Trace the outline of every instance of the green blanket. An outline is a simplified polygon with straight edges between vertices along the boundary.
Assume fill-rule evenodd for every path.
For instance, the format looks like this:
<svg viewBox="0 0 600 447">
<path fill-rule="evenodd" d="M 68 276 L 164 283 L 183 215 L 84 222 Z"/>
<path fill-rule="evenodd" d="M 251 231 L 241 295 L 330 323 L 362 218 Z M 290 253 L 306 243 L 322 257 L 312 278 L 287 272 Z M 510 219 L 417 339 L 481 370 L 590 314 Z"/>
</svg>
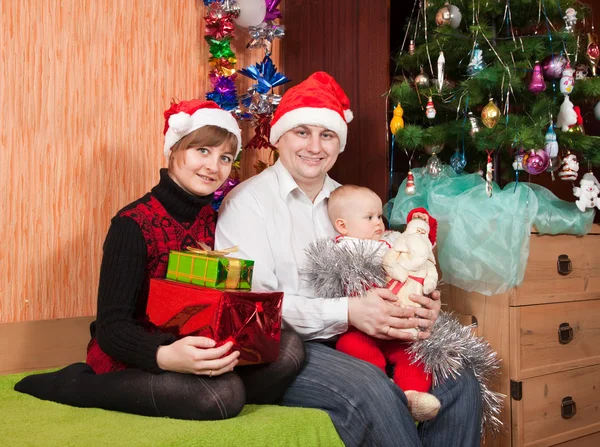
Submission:
<svg viewBox="0 0 600 447">
<path fill-rule="evenodd" d="M 271 406 L 247 405 L 239 416 L 230 420 L 201 422 L 139 416 L 97 409 L 82 409 L 41 400 L 14 391 L 12 386 L 28 373 L 0 376 L 0 445 L 15 446 L 173 446 L 344 446 L 328 415 L 320 410 Z"/>
</svg>

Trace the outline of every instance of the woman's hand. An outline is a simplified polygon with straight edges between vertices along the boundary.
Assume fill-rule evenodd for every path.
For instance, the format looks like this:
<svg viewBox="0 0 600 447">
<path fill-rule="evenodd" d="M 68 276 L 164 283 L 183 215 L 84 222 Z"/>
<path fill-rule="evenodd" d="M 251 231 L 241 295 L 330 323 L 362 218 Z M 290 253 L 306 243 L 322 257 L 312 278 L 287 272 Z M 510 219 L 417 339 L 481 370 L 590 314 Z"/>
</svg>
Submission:
<svg viewBox="0 0 600 447">
<path fill-rule="evenodd" d="M 160 368 L 167 371 L 200 375 L 217 376 L 233 370 L 237 363 L 240 354 L 239 351 L 235 351 L 224 357 L 223 356 L 229 352 L 233 346 L 233 342 L 228 342 L 219 347 L 215 348 L 215 341 L 205 337 L 199 337 L 189 336 L 178 340 L 171 344 L 159 347 L 157 353 L 157 363 Z"/>
<path fill-rule="evenodd" d="M 412 301 L 421 305 L 422 307 L 414 309 L 417 322 L 417 326 L 422 329 L 418 334 L 418 338 L 423 339 L 429 338 L 433 326 L 439 315 L 441 307 L 441 302 L 440 300 L 441 296 L 440 291 L 436 290 L 431 293 L 431 297 L 428 297 L 420 295 L 410 295 L 409 297 Z"/>
<path fill-rule="evenodd" d="M 368 335 L 382 339 L 398 339 L 408 341 L 414 340 L 414 335 L 404 329 L 413 329 L 419 327 L 421 319 L 414 318 L 417 307 L 407 307 L 403 308 L 393 303 L 399 298 L 387 288 L 373 288 L 360 297 L 348 298 L 348 324 Z"/>
</svg>

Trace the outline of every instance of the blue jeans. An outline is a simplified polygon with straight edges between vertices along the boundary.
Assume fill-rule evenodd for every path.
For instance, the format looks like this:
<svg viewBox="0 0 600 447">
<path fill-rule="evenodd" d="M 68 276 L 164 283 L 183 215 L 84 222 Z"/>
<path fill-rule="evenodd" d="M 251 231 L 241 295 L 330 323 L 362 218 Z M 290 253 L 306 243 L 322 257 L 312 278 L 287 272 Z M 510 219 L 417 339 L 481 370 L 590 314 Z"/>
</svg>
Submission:
<svg viewBox="0 0 600 447">
<path fill-rule="evenodd" d="M 457 380 L 449 380 L 430 391 L 442 402 L 440 412 L 433 420 L 420 424 L 418 430 L 407 408 L 407 401 L 403 392 L 378 367 L 346 355 L 318 342 L 306 342 L 306 365 L 287 390 L 281 403 L 288 406 L 318 408 L 327 412 L 346 446 L 400 446 L 404 447 L 415 446 L 437 447 L 444 446 L 477 447 L 480 443 L 481 400 L 478 383 L 471 371 L 463 372 Z"/>
</svg>

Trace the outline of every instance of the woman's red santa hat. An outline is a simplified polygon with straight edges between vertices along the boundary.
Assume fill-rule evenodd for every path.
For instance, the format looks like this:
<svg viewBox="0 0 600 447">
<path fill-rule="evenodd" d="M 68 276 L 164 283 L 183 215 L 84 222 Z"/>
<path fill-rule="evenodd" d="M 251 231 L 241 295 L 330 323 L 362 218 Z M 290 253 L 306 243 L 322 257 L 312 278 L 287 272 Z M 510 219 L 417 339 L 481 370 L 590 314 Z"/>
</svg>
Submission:
<svg viewBox="0 0 600 447">
<path fill-rule="evenodd" d="M 408 213 L 407 220 L 407 225 L 414 217 L 414 213 L 420 213 L 424 214 L 428 216 L 429 232 L 429 239 L 434 247 L 436 243 L 437 233 L 437 220 L 431 216 L 425 208 L 415 208 Z"/>
<path fill-rule="evenodd" d="M 236 153 L 236 158 L 242 147 L 241 131 L 237 122 L 231 113 L 221 109 L 214 101 L 206 101 L 195 99 L 186 101 L 182 101 L 178 103 L 173 103 L 169 109 L 164 112 L 165 122 L 164 133 L 165 137 L 164 150 L 164 155 L 168 158 L 172 148 L 181 138 L 202 127 L 209 125 L 220 127 L 230 132 L 236 136 L 238 145 Z"/>
<path fill-rule="evenodd" d="M 340 153 L 344 150 L 347 139 L 347 125 L 353 118 L 348 97 L 332 76 L 324 72 L 315 72 L 304 81 L 290 89 L 284 94 L 275 112 L 271 125 L 270 142 L 274 144 L 288 131 L 300 125 L 312 125 L 325 127 L 335 132 L 340 140 Z"/>
</svg>

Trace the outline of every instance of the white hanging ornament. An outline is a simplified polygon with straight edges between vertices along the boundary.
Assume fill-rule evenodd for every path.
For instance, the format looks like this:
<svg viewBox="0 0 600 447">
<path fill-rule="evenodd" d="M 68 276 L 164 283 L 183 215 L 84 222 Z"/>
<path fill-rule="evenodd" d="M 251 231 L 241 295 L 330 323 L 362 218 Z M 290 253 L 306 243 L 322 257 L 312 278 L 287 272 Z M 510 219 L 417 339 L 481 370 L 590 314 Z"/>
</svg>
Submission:
<svg viewBox="0 0 600 447">
<path fill-rule="evenodd" d="M 582 80 L 588 78 L 589 68 L 586 64 L 580 64 L 576 66 L 575 75 L 575 80 Z"/>
<path fill-rule="evenodd" d="M 239 26 L 245 28 L 252 26 L 259 26 L 263 21 L 266 14 L 266 4 L 264 0 L 236 0 L 235 2 L 239 8 L 239 15 L 233 21 Z"/>
<path fill-rule="evenodd" d="M 408 171 L 407 182 L 405 188 L 405 194 L 408 195 L 413 195 L 416 193 L 416 189 L 414 181 L 414 176 L 411 169 Z"/>
<path fill-rule="evenodd" d="M 600 192 L 600 186 L 598 181 L 594 175 L 590 172 L 584 174 L 580 182 L 580 187 L 573 187 L 573 195 L 579 199 L 575 202 L 577 207 L 581 212 L 585 212 L 589 208 L 596 208 L 600 209 L 600 201 L 597 196 Z"/>
<path fill-rule="evenodd" d="M 428 97 L 428 101 L 426 107 L 425 114 L 426 112 L 426 117 L 430 119 L 434 119 L 437 113 L 432 100 L 432 97 Z"/>
<path fill-rule="evenodd" d="M 557 138 L 555 133 L 553 129 L 553 124 L 551 119 L 551 121 L 547 131 L 545 135 L 545 150 L 548 154 L 550 158 L 557 157 L 558 155 L 558 147 Z"/>
<path fill-rule="evenodd" d="M 493 188 L 492 184 L 493 178 L 492 171 L 493 173 L 493 164 L 491 155 L 492 151 L 488 151 L 486 170 L 485 181 L 486 179 L 486 196 L 491 197 L 493 192 Z"/>
<path fill-rule="evenodd" d="M 595 105 L 594 110 L 594 115 L 597 120 L 600 120 L 600 101 Z"/>
<path fill-rule="evenodd" d="M 443 87 L 444 79 L 445 63 L 445 59 L 443 51 L 440 51 L 440 53 L 437 62 L 437 81 L 438 91 L 441 91 Z"/>
<path fill-rule="evenodd" d="M 483 63 L 482 54 L 483 56 L 483 51 L 479 48 L 476 43 L 473 50 L 472 56 L 467 68 L 467 73 L 470 77 L 480 72 L 484 68 Z"/>
<path fill-rule="evenodd" d="M 432 178 L 438 178 L 443 171 L 443 166 L 441 160 L 434 153 L 428 160 L 425 168 L 425 172 Z"/>
<path fill-rule="evenodd" d="M 577 158 L 574 154 L 567 152 L 567 155 L 563 158 L 561 162 L 561 166 L 559 170 L 558 175 L 561 180 L 568 181 L 574 181 L 578 178 L 579 164 Z"/>
<path fill-rule="evenodd" d="M 576 15 L 576 10 L 573 8 L 569 8 L 565 10 L 565 15 L 563 18 L 565 21 L 565 30 L 568 32 L 572 33 L 574 29 L 577 20 Z"/>
<path fill-rule="evenodd" d="M 562 132 L 567 132 L 569 130 L 569 126 L 571 126 L 577 123 L 577 113 L 575 112 L 573 104 L 570 100 L 568 95 L 565 95 L 564 98 L 563 103 L 561 104 L 559 113 L 557 117 L 556 126 L 557 128 L 561 128 Z"/>
<path fill-rule="evenodd" d="M 515 156 L 515 160 L 513 161 L 512 166 L 515 171 L 523 171 L 524 169 L 523 164 L 523 160 L 525 153 L 524 149 L 520 149 Z"/>
<path fill-rule="evenodd" d="M 563 95 L 570 95 L 573 89 L 575 80 L 574 77 L 574 71 L 571 67 L 568 61 L 566 66 L 562 73 L 562 76 L 560 80 L 560 90 Z"/>
<path fill-rule="evenodd" d="M 468 118 L 470 125 L 469 133 L 471 137 L 475 137 L 473 136 L 478 133 L 480 129 L 478 120 L 473 114 L 470 110 L 468 113 Z"/>
</svg>

